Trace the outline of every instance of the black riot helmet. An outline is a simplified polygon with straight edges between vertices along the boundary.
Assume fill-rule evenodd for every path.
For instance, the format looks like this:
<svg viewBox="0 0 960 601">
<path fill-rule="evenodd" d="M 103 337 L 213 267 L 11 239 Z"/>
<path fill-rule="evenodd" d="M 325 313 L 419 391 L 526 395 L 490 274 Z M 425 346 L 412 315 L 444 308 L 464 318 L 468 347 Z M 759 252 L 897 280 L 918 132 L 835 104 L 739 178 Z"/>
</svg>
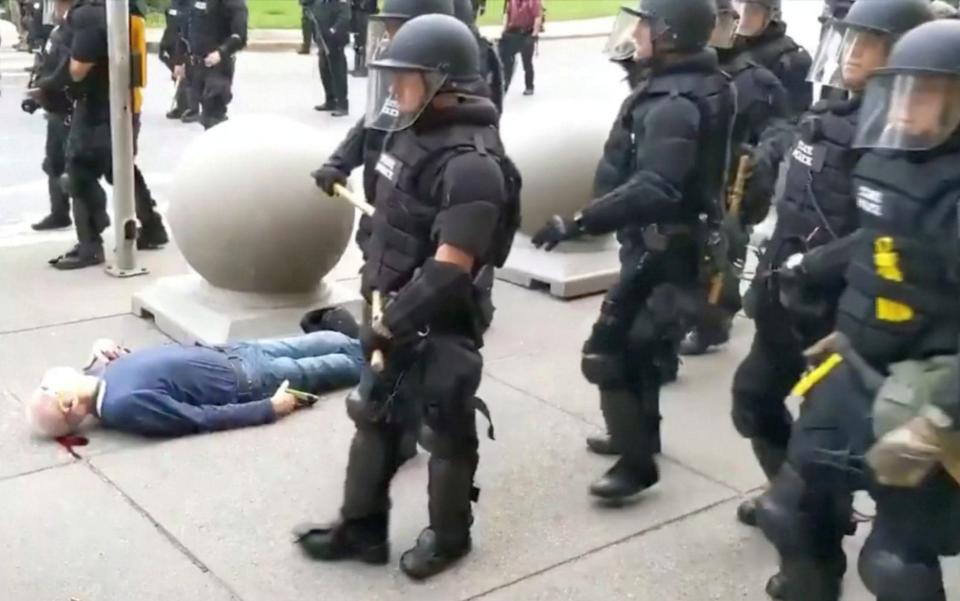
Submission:
<svg viewBox="0 0 960 601">
<path fill-rule="evenodd" d="M 474 2 L 471 0 L 453 0 L 454 16 L 469 27 L 472 28 L 476 27 L 476 12 L 474 6 Z"/>
<path fill-rule="evenodd" d="M 622 7 L 607 43 L 605 53 L 613 60 L 622 60 L 633 57 L 635 61 L 646 61 L 667 52 L 689 53 L 703 50 L 712 34 L 717 16 L 714 0 L 640 0 L 638 8 Z"/>
<path fill-rule="evenodd" d="M 781 0 L 734 0 L 734 7 L 740 17 L 737 35 L 747 38 L 754 38 L 762 35 L 771 23 L 782 20 L 782 13 Z"/>
<path fill-rule="evenodd" d="M 717 17 L 717 21 L 709 41 L 709 46 L 720 49 L 728 49 L 734 46 L 739 20 L 739 13 L 735 10 L 732 0 L 716 0 Z"/>
<path fill-rule="evenodd" d="M 367 38 L 367 61 L 370 62 L 377 59 L 383 51 L 386 45 L 402 24 L 411 19 L 422 15 L 433 14 L 454 15 L 454 0 L 385 0 L 381 12 L 369 16 Z"/>
<path fill-rule="evenodd" d="M 472 93 L 481 81 L 479 49 L 474 33 L 465 25 L 452 16 L 432 14 L 412 19 L 400 27 L 380 58 L 368 65 L 375 76 L 370 79 L 377 84 L 369 90 L 366 127 L 387 131 L 398 131 L 412 125 L 437 94 L 443 92 Z"/>
<path fill-rule="evenodd" d="M 924 23 L 934 20 L 935 16 L 927 0 L 855 0 L 844 18 L 830 20 L 826 25 L 808 77 L 808 81 L 858 92 L 863 90 L 870 72 L 885 65 L 887 56 L 895 43 L 903 34 Z"/>
<path fill-rule="evenodd" d="M 929 150 L 938 147 L 956 134 L 960 125 L 960 49 L 960 21 L 949 19 L 925 23 L 908 32 L 894 45 L 885 67 L 875 71 L 867 86 L 854 146 L 859 147 L 909 151 Z"/>
</svg>

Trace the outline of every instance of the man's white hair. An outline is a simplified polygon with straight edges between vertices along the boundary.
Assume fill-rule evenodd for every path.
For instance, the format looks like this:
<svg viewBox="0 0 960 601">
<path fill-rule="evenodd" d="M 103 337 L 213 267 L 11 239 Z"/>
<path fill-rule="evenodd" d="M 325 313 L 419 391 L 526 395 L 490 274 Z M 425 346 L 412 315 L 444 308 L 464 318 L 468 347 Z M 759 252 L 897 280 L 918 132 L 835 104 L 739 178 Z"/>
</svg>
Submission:
<svg viewBox="0 0 960 601">
<path fill-rule="evenodd" d="M 74 369 L 67 367 L 56 367 L 48 370 L 44 375 L 40 385 L 32 394 L 26 408 L 26 418 L 32 429 L 39 435 L 51 438 L 55 438 L 68 435 L 76 430 L 78 423 L 73 423 L 59 408 L 59 395 L 76 396 L 75 387 L 78 374 Z"/>
</svg>

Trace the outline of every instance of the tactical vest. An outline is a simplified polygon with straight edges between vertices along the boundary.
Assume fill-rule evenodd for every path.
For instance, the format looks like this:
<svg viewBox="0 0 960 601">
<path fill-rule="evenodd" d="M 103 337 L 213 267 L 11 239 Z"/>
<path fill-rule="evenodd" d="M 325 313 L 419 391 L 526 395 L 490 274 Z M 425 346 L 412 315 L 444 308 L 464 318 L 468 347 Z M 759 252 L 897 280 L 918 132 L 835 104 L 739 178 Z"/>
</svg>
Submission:
<svg viewBox="0 0 960 601">
<path fill-rule="evenodd" d="M 846 274 L 847 286 L 840 301 L 836 328 L 847 335 L 857 350 L 878 368 L 893 362 L 956 353 L 960 321 L 957 204 L 960 199 L 959 150 L 931 154 L 922 162 L 911 161 L 902 154 L 871 152 L 864 156 L 854 174 L 856 201 L 860 211 L 861 235 Z"/>
<path fill-rule="evenodd" d="M 721 69 L 730 76 L 736 92 L 737 110 L 731 137 L 731 148 L 738 149 L 744 145 L 755 146 L 771 118 L 786 116 L 785 93 L 782 85 L 773 73 L 742 54 L 738 54 L 730 61 L 721 65 Z"/>
<path fill-rule="evenodd" d="M 391 135 L 388 147 L 381 153 L 376 168 L 378 174 L 375 201 L 376 210 L 372 218 L 372 235 L 363 248 L 366 260 L 362 272 L 362 288 L 365 295 L 374 289 L 386 294 L 398 290 L 412 278 L 416 269 L 436 253 L 437 245 L 435 222 L 439 213 L 446 208 L 440 189 L 446 164 L 455 156 L 471 152 L 490 155 L 498 162 L 504 175 L 507 193 L 506 205 L 501 207 L 499 225 L 486 257 L 477 257 L 475 271 L 488 264 L 501 266 L 509 252 L 514 233 L 519 226 L 519 202 L 520 176 L 514 165 L 506 156 L 498 131 L 494 127 L 462 124 L 418 134 L 410 129 Z"/>
<path fill-rule="evenodd" d="M 771 37 L 763 41 L 745 46 L 743 51 L 751 60 L 767 69 L 782 81 L 785 74 L 790 70 L 792 57 L 803 50 L 791 37 L 785 35 Z"/>
<path fill-rule="evenodd" d="M 825 101 L 817 103 L 803 118 L 799 125 L 799 137 L 787 156 L 787 171 L 784 192 L 777 206 L 778 220 L 765 265 L 774 268 L 779 267 L 791 254 L 803 252 L 849 234 L 856 229 L 858 221 L 850 177 L 862 152 L 851 147 L 856 130 L 860 104 L 859 99 L 845 101 Z"/>
<path fill-rule="evenodd" d="M 65 25 L 60 25 L 53 29 L 43 48 L 42 59 L 39 76 L 48 77 L 63 69 L 69 69 L 72 37 L 69 28 Z M 72 102 L 65 90 L 50 91 L 45 91 L 45 110 L 52 113 L 65 115 L 71 111 Z"/>
<path fill-rule="evenodd" d="M 189 4 L 186 36 L 189 53 L 194 56 L 203 57 L 216 50 L 230 34 L 229 25 L 225 18 L 221 0 L 194 0 Z"/>
<path fill-rule="evenodd" d="M 636 141 L 645 135 L 643 123 L 647 114 L 663 101 L 678 96 L 686 98 L 695 104 L 699 111 L 700 121 L 695 172 L 688 180 L 681 191 L 683 200 L 680 219 L 684 223 L 696 223 L 703 214 L 717 216 L 719 200 L 723 189 L 735 103 L 734 93 L 727 76 L 719 71 L 713 72 L 696 71 L 671 73 L 651 77 L 643 82 L 631 93 L 623 104 L 610 132 L 594 180 L 594 197 L 603 196 L 649 166 L 653 157 L 638 155 Z M 632 236 L 629 232 L 622 232 L 621 241 Z M 655 148 L 649 152 L 661 152 Z"/>
</svg>

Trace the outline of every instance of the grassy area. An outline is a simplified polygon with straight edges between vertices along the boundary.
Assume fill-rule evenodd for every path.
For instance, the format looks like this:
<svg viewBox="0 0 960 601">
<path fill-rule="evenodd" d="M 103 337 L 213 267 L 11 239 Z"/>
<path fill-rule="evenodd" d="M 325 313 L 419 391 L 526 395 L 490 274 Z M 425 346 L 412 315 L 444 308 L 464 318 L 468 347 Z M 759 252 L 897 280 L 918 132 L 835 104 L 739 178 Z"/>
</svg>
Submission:
<svg viewBox="0 0 960 601">
<path fill-rule="evenodd" d="M 247 0 L 250 13 L 249 27 L 254 28 L 273 28 L 294 29 L 300 27 L 301 8 L 298 0 Z M 629 0 L 543 0 L 547 11 L 548 28 L 550 21 L 555 21 L 590 18 L 615 15 L 619 7 Z M 481 25 L 498 24 L 502 22 L 503 0 L 487 0 L 488 6 L 486 13 L 480 20 Z M 163 14 L 153 13 L 148 20 L 149 26 L 157 27 L 163 25 Z M 156 0 L 150 3 L 157 6 L 162 4 L 162 0 Z"/>
</svg>

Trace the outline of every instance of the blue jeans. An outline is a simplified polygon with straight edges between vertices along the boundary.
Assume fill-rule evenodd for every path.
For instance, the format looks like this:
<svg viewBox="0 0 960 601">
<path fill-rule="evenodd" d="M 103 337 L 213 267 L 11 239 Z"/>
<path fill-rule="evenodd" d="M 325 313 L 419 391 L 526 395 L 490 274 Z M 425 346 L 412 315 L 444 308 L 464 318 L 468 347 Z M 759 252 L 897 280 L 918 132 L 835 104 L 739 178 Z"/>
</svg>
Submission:
<svg viewBox="0 0 960 601">
<path fill-rule="evenodd" d="M 284 380 L 289 380 L 291 388 L 317 394 L 357 384 L 365 360 L 358 340 L 334 331 L 320 331 L 296 337 L 240 343 L 225 346 L 224 350 L 228 356 L 239 359 L 251 385 L 251 398 L 266 398 L 273 395 Z"/>
</svg>

